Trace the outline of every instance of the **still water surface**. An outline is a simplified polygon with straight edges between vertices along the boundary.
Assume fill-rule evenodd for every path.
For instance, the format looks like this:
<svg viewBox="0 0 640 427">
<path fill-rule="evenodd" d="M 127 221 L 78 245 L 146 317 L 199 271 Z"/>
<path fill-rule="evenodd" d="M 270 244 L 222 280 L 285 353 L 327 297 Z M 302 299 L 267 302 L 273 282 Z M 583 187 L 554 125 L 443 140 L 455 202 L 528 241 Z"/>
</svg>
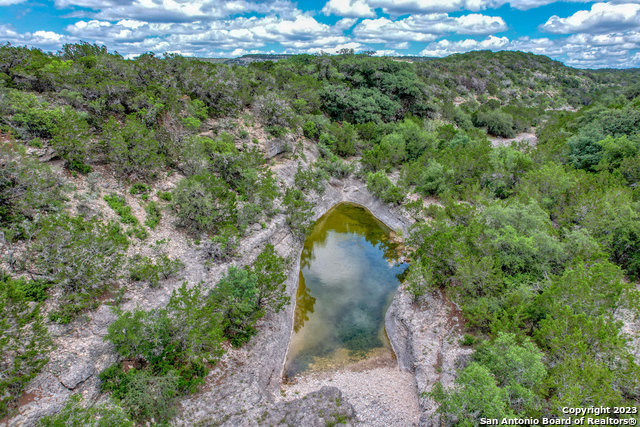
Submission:
<svg viewBox="0 0 640 427">
<path fill-rule="evenodd" d="M 360 360 L 389 346 L 384 330 L 384 315 L 400 282 L 398 277 L 403 273 L 408 264 L 397 264 L 398 245 L 389 241 L 390 229 L 380 222 L 367 209 L 353 204 L 343 203 L 336 206 L 319 219 L 312 233 L 306 240 L 301 257 L 301 270 L 295 311 L 294 328 L 284 373 L 289 379 L 302 372 L 333 368 Z"/>
</svg>

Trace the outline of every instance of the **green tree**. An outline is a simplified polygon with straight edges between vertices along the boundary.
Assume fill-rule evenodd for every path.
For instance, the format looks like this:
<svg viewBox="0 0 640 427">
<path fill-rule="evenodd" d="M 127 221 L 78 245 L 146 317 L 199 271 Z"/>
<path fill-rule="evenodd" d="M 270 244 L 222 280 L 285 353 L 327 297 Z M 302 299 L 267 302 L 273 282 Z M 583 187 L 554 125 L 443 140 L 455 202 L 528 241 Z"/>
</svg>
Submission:
<svg viewBox="0 0 640 427">
<path fill-rule="evenodd" d="M 117 352 L 124 357 L 137 358 L 141 357 L 150 362 L 159 363 L 177 351 L 178 358 L 175 363 L 191 362 L 195 363 L 214 362 L 222 353 L 220 345 L 222 340 L 220 307 L 209 303 L 201 283 L 188 289 L 185 282 L 181 287 L 174 291 L 166 308 L 147 311 L 137 308 L 132 311 L 117 311 L 118 317 L 109 327 L 105 340 L 113 343 Z"/>
<path fill-rule="evenodd" d="M 422 194 L 429 195 L 441 194 L 448 190 L 452 174 L 451 171 L 447 171 L 444 166 L 433 159 L 429 159 L 427 164 L 416 180 L 416 190 Z"/>
<path fill-rule="evenodd" d="M 139 422 L 151 419 L 162 421 L 166 420 L 172 417 L 177 413 L 176 400 L 179 394 L 178 384 L 179 378 L 175 371 L 170 371 L 164 375 L 154 375 L 148 370 L 133 370 L 123 388 L 120 399 L 121 403 L 127 410 L 131 418 Z"/>
<path fill-rule="evenodd" d="M 103 135 L 105 139 L 107 156 L 112 163 L 117 174 L 122 177 L 133 179 L 150 180 L 156 178 L 160 168 L 164 162 L 165 156 L 153 130 L 149 130 L 141 120 L 131 114 L 126 119 L 122 128 L 112 116 L 105 126 Z"/>
<path fill-rule="evenodd" d="M 313 204 L 307 200 L 302 191 L 297 189 L 287 188 L 283 200 L 283 204 L 285 207 L 287 214 L 287 223 L 299 239 L 303 239 L 312 228 Z"/>
<path fill-rule="evenodd" d="M 490 154 L 490 160 L 493 171 L 487 179 L 489 188 L 500 198 L 506 198 L 511 194 L 516 186 L 527 172 L 533 169 L 534 164 L 531 158 L 526 154 L 511 147 L 504 147 L 500 146 L 492 150 Z"/>
<path fill-rule="evenodd" d="M 57 309 L 50 313 L 51 318 L 63 323 L 69 323 L 81 309 L 98 307 L 96 297 L 105 291 L 108 287 L 117 283 L 124 260 L 124 252 L 128 246 L 128 242 L 119 225 L 113 222 L 103 223 L 95 218 L 87 221 L 80 217 L 72 217 L 63 214 L 45 219 L 38 226 L 33 243 L 28 247 L 27 262 L 31 269 L 42 277 L 54 283 L 62 292 Z"/>
<path fill-rule="evenodd" d="M 602 146 L 602 155 L 599 163 L 595 168 L 599 170 L 608 170 L 612 171 L 621 167 L 625 159 L 632 158 L 637 155 L 640 150 L 640 140 L 636 134 L 635 137 L 630 138 L 626 135 L 616 138 L 609 136 L 597 143 Z"/>
<path fill-rule="evenodd" d="M 540 392 L 547 373 L 543 360 L 543 352 L 533 343 L 526 338 L 522 344 L 517 343 L 515 334 L 499 333 L 494 342 L 483 348 L 474 355 L 474 359 L 480 364 L 486 367 L 495 376 L 498 386 L 506 390 L 508 394 L 508 403 L 510 407 L 516 414 L 537 417 L 542 409 L 542 400 Z"/>
<path fill-rule="evenodd" d="M 257 331 L 254 327 L 255 323 L 262 315 L 259 304 L 258 277 L 251 271 L 230 267 L 225 275 L 219 282 L 214 292 L 209 295 L 211 299 L 222 308 L 222 316 L 221 324 L 225 337 L 229 338 L 234 346 L 240 346 L 248 341 Z"/>
<path fill-rule="evenodd" d="M 400 187 L 393 184 L 391 181 L 383 171 L 379 171 L 375 173 L 369 173 L 367 176 L 367 190 L 372 194 L 382 199 L 386 203 L 391 203 L 398 206 L 405 199 L 407 192 Z"/>
<path fill-rule="evenodd" d="M 491 110 L 493 111 L 477 113 L 475 126 L 487 126 L 487 132 L 492 135 L 506 138 L 510 138 L 514 137 L 516 132 L 514 128 L 513 117 L 509 114 L 499 110 Z"/>
<path fill-rule="evenodd" d="M 608 316 L 591 317 L 583 313 L 574 313 L 571 307 L 560 305 L 540 323 L 540 328 L 535 336 L 541 347 L 547 352 L 549 371 L 547 385 L 552 392 L 551 405 L 551 413 L 561 415 L 561 408 L 573 405 L 581 406 L 600 405 L 613 407 L 630 405 L 629 398 L 637 399 L 637 388 L 640 384 L 640 371 L 628 351 L 625 338 L 620 332 L 620 322 L 615 322 Z"/>
<path fill-rule="evenodd" d="M 446 426 L 475 426 L 479 424 L 481 418 L 513 418 L 514 416 L 508 405 L 508 390 L 498 387 L 496 378 L 489 369 L 478 363 L 473 362 L 464 369 L 456 380 L 454 388 L 445 390 L 440 383 L 436 383 L 432 391 L 428 395 L 439 404 L 437 411 L 441 416 Z"/>
<path fill-rule="evenodd" d="M 593 170 L 600 161 L 602 157 L 603 146 L 599 142 L 605 138 L 605 134 L 601 126 L 597 123 L 592 123 L 582 128 L 580 132 L 567 140 L 567 144 L 569 147 L 569 158 L 574 167 L 580 169 Z"/>
<path fill-rule="evenodd" d="M 505 272 L 512 275 L 520 273 L 531 274 L 536 278 L 543 274 L 557 271 L 562 256 L 562 246 L 558 239 L 551 234 L 552 226 L 547 213 L 534 203 L 527 205 L 513 203 L 505 206 L 498 204 L 494 204 L 485 208 L 482 216 L 486 229 L 485 233 L 501 262 Z"/>
<path fill-rule="evenodd" d="M 22 224 L 25 219 L 32 220 L 41 215 L 53 213 L 61 211 L 66 200 L 64 183 L 60 176 L 54 173 L 49 166 L 27 156 L 23 150 L 1 145 L 0 150 L 0 160 L 3 166 L 0 170 L 0 227 L 5 228 L 5 237 L 10 241 L 12 235 L 18 238 L 24 237 L 24 228 Z"/>
<path fill-rule="evenodd" d="M 251 267 L 251 272 L 257 277 L 257 297 L 258 305 L 268 312 L 273 312 L 278 313 L 285 305 L 289 304 L 290 300 L 286 293 L 286 261 L 279 256 L 272 244 L 267 244 Z"/>
<path fill-rule="evenodd" d="M 90 168 L 85 164 L 90 150 L 89 141 L 91 134 L 90 127 L 84 118 L 72 110 L 67 110 L 60 119 L 52 140 L 52 144 L 59 156 L 67 161 L 67 167 L 83 172 L 90 172 Z"/>
<path fill-rule="evenodd" d="M 203 172 L 197 175 L 182 179 L 173 192 L 172 205 L 178 219 L 179 224 L 192 233 L 214 233 L 228 224 L 235 224 L 237 220 L 236 194 L 230 190 L 226 182 L 211 173 Z"/>
</svg>

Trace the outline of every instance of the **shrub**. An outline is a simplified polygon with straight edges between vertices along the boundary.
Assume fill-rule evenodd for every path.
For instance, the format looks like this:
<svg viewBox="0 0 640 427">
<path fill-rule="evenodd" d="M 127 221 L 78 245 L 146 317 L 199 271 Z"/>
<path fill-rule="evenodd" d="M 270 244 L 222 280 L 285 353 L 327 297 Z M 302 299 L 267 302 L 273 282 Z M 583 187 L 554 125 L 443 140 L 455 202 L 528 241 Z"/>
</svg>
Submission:
<svg viewBox="0 0 640 427">
<path fill-rule="evenodd" d="M 95 307 L 97 302 L 95 297 L 110 285 L 114 285 L 118 279 L 128 243 L 119 225 L 115 223 L 103 223 L 95 219 L 87 221 L 80 217 L 69 217 L 65 215 L 60 215 L 44 222 L 37 234 L 34 242 L 28 249 L 27 258 L 33 271 L 51 281 L 64 292 L 59 307 L 66 314 L 60 315 L 53 312 L 52 317 L 64 323 L 71 321 L 74 314 L 85 308 Z"/>
<path fill-rule="evenodd" d="M 154 179 L 157 175 L 160 167 L 164 161 L 165 155 L 153 131 L 148 129 L 137 117 L 129 115 L 126 119 L 124 126 L 120 127 L 112 116 L 105 126 L 103 134 L 105 138 L 108 159 L 112 162 L 115 171 L 118 175 L 132 179 L 137 178 L 144 180 Z"/>
<path fill-rule="evenodd" d="M 287 134 L 288 130 L 287 128 L 282 126 L 273 125 L 267 127 L 267 132 L 272 136 L 276 138 L 282 138 Z M 284 153 L 285 152 L 291 152 L 291 148 L 289 144 L 285 144 L 283 148 Z"/>
<path fill-rule="evenodd" d="M 515 203 L 505 206 L 497 204 L 487 207 L 483 213 L 483 220 L 487 227 L 485 233 L 489 240 L 502 264 L 503 270 L 508 274 L 526 273 L 538 277 L 546 273 L 557 272 L 561 257 L 562 247 L 558 239 L 551 235 L 552 226 L 547 213 L 534 203 L 527 205 Z"/>
<path fill-rule="evenodd" d="M 25 301 L 37 302 L 41 302 L 48 298 L 49 296 L 46 291 L 52 285 L 44 280 L 40 279 L 34 280 L 28 280 L 24 278 L 20 278 L 22 279 L 15 280 L 15 282 L 17 289 L 24 297 Z M 7 276 L 4 280 L 10 280 Z"/>
<path fill-rule="evenodd" d="M 393 184 L 384 172 L 380 171 L 375 173 L 369 173 L 367 177 L 367 189 L 370 193 L 379 197 L 386 203 L 391 203 L 395 205 L 400 205 L 406 196 L 406 191 Z"/>
<path fill-rule="evenodd" d="M 277 312 L 289 302 L 285 286 L 284 261 L 275 252 L 273 246 L 267 245 L 251 268 L 239 269 L 231 267 L 216 286 L 206 296 L 202 282 L 188 289 L 186 282 L 173 293 L 166 308 L 144 311 L 138 308 L 127 313 L 115 308 L 118 318 L 109 326 L 105 341 L 111 341 L 120 355 L 134 360 L 138 367 L 125 372 L 120 365 L 114 365 L 102 372 L 103 389 L 112 391 L 112 396 L 120 401 L 132 417 L 138 421 L 154 418 L 158 421 L 164 420 L 173 415 L 175 398 L 181 393 L 193 392 L 207 373 L 204 363 L 214 363 L 222 354 L 221 342 L 226 338 L 236 347 L 245 343 L 257 332 L 254 326 L 257 320 L 270 312 Z"/>
<path fill-rule="evenodd" d="M 325 183 L 326 177 L 323 173 L 323 171 L 316 168 L 309 167 L 304 170 L 299 162 L 296 173 L 294 176 L 294 184 L 296 188 L 304 192 L 311 190 L 315 191 L 318 195 L 324 193 Z"/>
<path fill-rule="evenodd" d="M 255 323 L 262 314 L 258 302 L 258 277 L 250 271 L 231 267 L 219 282 L 215 290 L 210 293 L 210 297 L 216 306 L 221 308 L 222 315 L 221 326 L 225 337 L 229 338 L 234 346 L 239 347 L 248 341 L 257 331 L 254 327 Z"/>
<path fill-rule="evenodd" d="M 493 190 L 497 197 L 501 198 L 505 198 L 512 193 L 514 188 L 520 181 L 527 172 L 533 169 L 533 161 L 529 156 L 511 147 L 497 147 L 492 149 L 489 155 L 492 169 L 493 169 L 491 176 L 487 178 L 489 188 Z"/>
<path fill-rule="evenodd" d="M 68 167 L 69 167 L 70 170 L 79 172 L 86 175 L 92 172 L 92 167 L 82 162 L 77 160 L 73 160 Z"/>
<path fill-rule="evenodd" d="M 475 358 L 479 363 L 488 368 L 490 372 L 494 375 L 498 385 L 507 391 L 507 401 L 511 409 L 517 413 L 535 416 L 539 415 L 542 408 L 542 400 L 538 392 L 547 373 L 543 360 L 543 352 L 527 338 L 522 344 L 518 344 L 515 334 L 499 333 L 494 342 L 482 348 L 476 353 Z"/>
<path fill-rule="evenodd" d="M 470 334 L 465 334 L 461 340 L 460 341 L 460 345 L 467 346 L 471 346 L 475 345 L 478 341 L 478 339 L 474 336 Z"/>
<path fill-rule="evenodd" d="M 512 116 L 499 110 L 495 110 L 487 112 L 479 112 L 476 119 L 476 126 L 487 126 L 487 132 L 492 135 L 507 138 L 511 138 L 515 136 L 515 130 Z"/>
<path fill-rule="evenodd" d="M 626 159 L 635 157 L 640 151 L 640 138 L 637 136 L 629 138 L 625 135 L 616 139 L 610 136 L 597 143 L 602 146 L 603 150 L 601 159 L 597 167 L 598 170 L 614 170 L 620 168 Z"/>
<path fill-rule="evenodd" d="M 13 234 L 17 237 L 22 237 L 23 228 L 21 224 L 26 219 L 32 220 L 41 215 L 58 212 L 64 207 L 65 195 L 62 179 L 52 171 L 50 167 L 38 161 L 27 156 L 23 151 L 4 145 L 0 145 L 0 192 L 0 226 L 13 228 Z M 11 237 L 5 230 L 5 237 Z"/>
<path fill-rule="evenodd" d="M 32 138 L 28 143 L 29 146 L 36 148 L 41 148 L 43 147 L 43 143 L 41 139 L 39 138 Z"/>
<path fill-rule="evenodd" d="M 41 138 L 51 138 L 57 130 L 57 124 L 62 115 L 62 111 L 58 109 L 50 110 L 42 107 L 34 108 L 30 107 L 16 112 L 11 118 L 11 122 L 21 129 L 21 133 Z M 42 105 L 46 107 L 47 104 Z"/>
<path fill-rule="evenodd" d="M 316 161 L 315 166 L 326 173 L 330 176 L 340 179 L 345 178 L 352 174 L 355 170 L 355 165 L 352 163 L 348 163 L 341 159 L 336 155 L 332 155 L 327 158 L 321 158 Z"/>
<path fill-rule="evenodd" d="M 91 135 L 89 126 L 85 119 L 73 110 L 67 110 L 61 117 L 55 131 L 51 142 L 58 156 L 67 161 L 67 166 L 75 166 L 72 168 L 84 173 L 82 169 L 88 167 L 84 163 L 90 150 L 89 143 L 89 139 Z"/>
<path fill-rule="evenodd" d="M 194 363 L 215 362 L 221 354 L 222 331 L 220 325 L 219 307 L 207 300 L 202 284 L 198 284 L 187 290 L 186 283 L 173 292 L 166 308 L 154 310 L 147 312 L 137 308 L 130 312 L 117 311 L 118 317 L 109 327 L 105 340 L 113 343 L 117 352 L 124 357 L 133 358 L 143 358 L 151 364 L 172 363 L 175 370 L 185 364 Z"/>
<path fill-rule="evenodd" d="M 107 202 L 108 206 L 112 209 L 121 217 L 121 221 L 125 224 L 135 225 L 139 224 L 137 218 L 133 215 L 131 206 L 126 205 L 126 200 L 122 197 L 113 193 L 104 197 L 104 200 Z"/>
<path fill-rule="evenodd" d="M 311 219 L 313 215 L 313 204 L 306 199 L 303 192 L 298 189 L 287 188 L 283 201 L 287 214 L 287 223 L 298 238 L 303 239 L 312 230 L 312 223 Z"/>
<path fill-rule="evenodd" d="M 462 371 L 456 380 L 454 388 L 445 390 L 439 382 L 435 384 L 432 392 L 427 394 L 439 404 L 438 410 L 447 425 L 456 424 L 470 427 L 479 424 L 481 418 L 513 418 L 514 414 L 507 405 L 507 390 L 502 389 L 498 386 L 495 378 L 487 368 L 477 363 L 473 362 Z"/>
<path fill-rule="evenodd" d="M 159 199 L 164 201 L 171 202 L 172 200 L 172 193 L 168 191 L 164 192 L 158 192 L 158 197 Z"/>
<path fill-rule="evenodd" d="M 125 373 L 114 370 L 107 370 L 101 374 L 101 378 L 104 382 L 103 389 L 111 391 L 114 398 L 122 405 L 133 420 L 140 422 L 151 419 L 162 422 L 172 417 L 177 413 L 176 400 L 179 394 L 179 377 L 175 371 L 170 371 L 162 375 L 155 375 L 148 369 L 139 370 L 134 368 Z"/>
<path fill-rule="evenodd" d="M 145 221 L 145 225 L 152 229 L 156 228 L 160 222 L 161 218 L 161 213 L 160 208 L 156 202 L 152 201 L 147 204 L 145 208 L 146 214 L 147 212 L 147 217 Z"/>
<path fill-rule="evenodd" d="M 28 282 L 21 280 L 15 280 L 3 273 L 0 276 L 0 342 L 0 356 L 2 372 L 0 379 L 0 417 L 4 418 L 20 396 L 26 385 L 38 374 L 48 361 L 47 354 L 51 349 L 53 344 L 44 325 L 44 320 L 40 312 L 40 304 L 31 307 L 28 303 L 30 299 Z"/>
<path fill-rule="evenodd" d="M 152 287 L 158 287 L 160 280 L 165 280 L 179 272 L 185 265 L 178 259 L 171 260 L 165 253 L 154 259 L 147 257 L 142 257 L 138 255 L 130 259 L 129 276 L 132 281 L 146 281 Z"/>
<path fill-rule="evenodd" d="M 320 136 L 320 132 L 317 125 L 313 121 L 307 120 L 303 125 L 302 129 L 304 136 L 310 139 L 314 140 L 318 140 L 319 136 Z"/>
<path fill-rule="evenodd" d="M 181 179 L 173 193 L 173 199 L 172 206 L 176 213 L 178 223 L 192 233 L 214 233 L 226 225 L 237 223 L 236 195 L 230 191 L 226 182 L 212 174 L 203 173 L 190 177 Z"/>
<path fill-rule="evenodd" d="M 235 255 L 238 247 L 238 230 L 232 226 L 228 226 L 223 229 L 210 240 L 203 243 L 202 250 L 207 264 L 211 261 L 223 261 Z"/>
<path fill-rule="evenodd" d="M 150 192 L 150 186 L 146 184 L 138 182 L 132 185 L 129 190 L 130 194 L 134 195 L 138 195 L 147 194 Z"/>
<path fill-rule="evenodd" d="M 433 283 L 432 273 L 427 269 L 419 261 L 415 261 L 410 268 L 409 273 L 405 279 L 406 286 L 406 290 L 409 294 L 414 302 L 419 302 L 426 293 L 434 288 Z"/>
<path fill-rule="evenodd" d="M 401 134 L 395 133 L 384 136 L 379 144 L 375 146 L 371 149 L 363 152 L 362 164 L 365 169 L 369 171 L 374 171 L 382 170 L 387 171 L 396 166 L 400 165 L 406 158 L 406 146 L 404 138 Z"/>
<path fill-rule="evenodd" d="M 449 182 L 451 174 L 451 171 L 446 170 L 444 166 L 432 159 L 430 159 L 427 164 L 425 169 L 418 177 L 416 181 L 416 190 L 425 195 L 430 195 L 441 194 L 445 192 L 449 189 Z"/>
<path fill-rule="evenodd" d="M 548 386 L 555 391 L 549 402 L 551 413 L 560 417 L 563 407 L 581 404 L 588 395 L 595 402 L 600 402 L 604 406 L 626 406 L 635 400 L 635 391 L 640 384 L 638 368 L 629 352 L 624 335 L 620 333 L 620 324 L 612 320 L 609 315 L 593 317 L 584 313 L 576 312 L 569 306 L 559 305 L 540 322 L 540 328 L 535 335 L 536 340 L 546 352 L 549 368 Z"/>
<path fill-rule="evenodd" d="M 605 134 L 600 125 L 596 123 L 591 123 L 580 130 L 580 132 L 567 140 L 567 144 L 569 148 L 569 159 L 575 168 L 579 169 L 594 170 L 597 164 L 601 161 L 603 153 L 603 145 L 599 142 L 605 139 Z"/>
<path fill-rule="evenodd" d="M 261 95 L 256 98 L 253 104 L 253 113 L 267 126 L 279 126 L 285 128 L 291 126 L 294 114 L 285 100 L 279 98 L 272 93 L 268 93 L 265 95 Z"/>
<path fill-rule="evenodd" d="M 321 137 L 321 141 L 330 147 L 334 153 L 344 157 L 351 156 L 356 154 L 356 147 L 358 143 L 356 130 L 354 126 L 346 121 L 341 124 L 335 123 L 327 127 L 327 130 L 330 136 Z"/>
<path fill-rule="evenodd" d="M 278 313 L 285 305 L 289 304 L 290 300 L 286 293 L 286 263 L 276 252 L 272 244 L 267 244 L 251 267 L 251 272 L 257 277 L 257 297 L 258 305 L 264 312 L 268 313 L 273 312 Z"/>
<path fill-rule="evenodd" d="M 83 406 L 83 398 L 78 394 L 70 396 L 69 401 L 61 411 L 54 415 L 45 416 L 38 421 L 37 427 L 110 427 L 114 426 L 125 427 L 134 427 L 133 422 L 129 419 L 121 408 L 111 403 L 104 403 L 97 405 L 89 404 L 89 406 Z"/>
</svg>

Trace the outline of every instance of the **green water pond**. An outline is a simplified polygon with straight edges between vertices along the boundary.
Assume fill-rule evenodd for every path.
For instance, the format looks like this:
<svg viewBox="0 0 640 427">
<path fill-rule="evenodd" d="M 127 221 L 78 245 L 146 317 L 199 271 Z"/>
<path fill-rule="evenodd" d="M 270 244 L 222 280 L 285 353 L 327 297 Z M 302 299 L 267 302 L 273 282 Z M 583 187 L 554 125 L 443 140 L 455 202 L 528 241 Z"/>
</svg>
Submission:
<svg viewBox="0 0 640 427">
<path fill-rule="evenodd" d="M 398 263 L 398 244 L 390 240 L 391 230 L 364 208 L 354 204 L 342 203 L 337 205 L 318 220 L 311 234 L 307 237 L 301 257 L 301 266 L 295 311 L 294 326 L 285 368 L 285 377 L 291 378 L 303 372 L 333 368 L 362 359 L 375 352 L 390 347 L 384 331 L 384 315 L 400 282 L 400 278 L 408 265 Z"/>
</svg>

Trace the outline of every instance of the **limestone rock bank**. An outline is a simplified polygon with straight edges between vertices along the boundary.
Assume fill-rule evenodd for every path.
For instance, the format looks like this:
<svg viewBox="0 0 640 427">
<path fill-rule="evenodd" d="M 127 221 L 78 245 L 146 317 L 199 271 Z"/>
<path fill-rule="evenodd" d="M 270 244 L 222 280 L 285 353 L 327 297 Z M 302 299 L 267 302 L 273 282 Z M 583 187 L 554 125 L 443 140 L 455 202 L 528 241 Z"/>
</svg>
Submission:
<svg viewBox="0 0 640 427">
<path fill-rule="evenodd" d="M 440 382 L 446 387 L 452 386 L 456 376 L 456 370 L 468 360 L 473 350 L 469 348 L 462 347 L 459 343 L 462 337 L 463 321 L 460 311 L 453 303 L 449 302 L 441 292 L 428 293 L 419 304 L 414 303 L 401 286 L 396 294 L 386 314 L 385 323 L 387 334 L 398 361 L 399 368 L 414 372 L 422 413 L 419 426 L 424 427 L 439 426 L 439 421 L 435 411 L 437 407 L 431 399 L 424 397 L 423 393 L 430 391 L 435 383 Z"/>
</svg>

